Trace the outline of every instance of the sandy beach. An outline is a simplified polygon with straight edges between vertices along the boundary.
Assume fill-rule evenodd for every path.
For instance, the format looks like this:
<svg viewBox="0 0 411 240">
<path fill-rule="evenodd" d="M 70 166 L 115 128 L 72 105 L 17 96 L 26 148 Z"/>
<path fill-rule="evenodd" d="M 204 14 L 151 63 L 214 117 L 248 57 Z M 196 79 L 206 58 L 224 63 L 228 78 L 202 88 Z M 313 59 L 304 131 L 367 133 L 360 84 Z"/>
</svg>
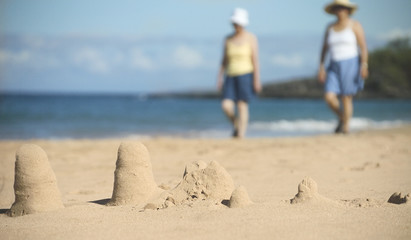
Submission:
<svg viewBox="0 0 411 240">
<path fill-rule="evenodd" d="M 230 208 L 223 204 L 202 201 L 156 210 L 143 209 L 144 205 L 106 206 L 106 202 L 112 195 L 118 148 L 125 139 L 44 140 L 0 141 L 0 239 L 176 239 L 411 239 L 411 203 L 395 204 L 386 202 L 394 192 L 411 193 L 411 125 L 400 128 L 359 132 L 348 135 L 330 135 L 306 137 L 232 140 L 228 139 L 188 139 L 163 137 L 132 140 L 142 142 L 150 153 L 153 175 L 156 183 L 166 189 L 173 189 L 182 179 L 185 166 L 195 161 L 217 161 L 231 176 L 236 186 L 244 186 L 254 204 L 238 208 Z M 9 218 L 6 213 L 14 202 L 14 168 L 16 153 L 20 146 L 27 143 L 37 144 L 45 151 L 56 177 L 64 208 L 57 210 Z M 320 198 L 291 205 L 290 201 L 297 193 L 299 184 L 307 176 L 317 182 Z"/>
</svg>

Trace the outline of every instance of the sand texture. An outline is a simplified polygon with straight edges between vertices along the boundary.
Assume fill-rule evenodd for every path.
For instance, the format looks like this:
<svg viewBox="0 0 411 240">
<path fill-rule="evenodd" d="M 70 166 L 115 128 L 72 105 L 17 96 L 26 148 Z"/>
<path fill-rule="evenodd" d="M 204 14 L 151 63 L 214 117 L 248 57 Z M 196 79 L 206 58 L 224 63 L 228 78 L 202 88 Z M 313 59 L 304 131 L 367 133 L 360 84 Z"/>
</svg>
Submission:
<svg viewBox="0 0 411 240">
<path fill-rule="evenodd" d="M 153 175 L 151 162 L 149 153 L 146 147 L 141 142 L 121 142 L 118 152 L 118 156 L 116 164 L 116 169 L 114 173 L 114 184 L 112 197 L 108 204 L 112 206 L 123 205 L 136 205 L 143 204 L 156 195 L 162 193 L 155 182 Z"/>
<path fill-rule="evenodd" d="M 55 175 L 49 163 L 46 153 L 39 146 L 32 144 L 25 144 L 19 148 L 16 154 L 15 169 L 15 179 L 14 183 L 15 201 L 7 214 L 12 217 L 41 212 L 57 210 L 64 207 L 61 198 L 60 193 L 58 189 Z"/>
<path fill-rule="evenodd" d="M 332 135 L 309 137 L 235 140 L 227 139 L 186 139 L 162 137 L 147 139 L 109 139 L 0 141 L 0 239 L 184 239 L 411 239 L 411 125 L 397 129 L 379 130 L 355 133 L 348 135 Z M 10 217 L 6 212 L 18 208 L 14 217 Z M 48 209 L 38 208 L 38 199 L 42 199 L 40 205 Z"/>
<path fill-rule="evenodd" d="M 243 186 L 239 186 L 241 187 L 236 188 L 233 192 L 228 203 L 228 206 L 231 208 L 238 208 L 245 207 L 252 204 L 252 201 L 251 201 L 247 191 L 246 190 Z"/>
</svg>

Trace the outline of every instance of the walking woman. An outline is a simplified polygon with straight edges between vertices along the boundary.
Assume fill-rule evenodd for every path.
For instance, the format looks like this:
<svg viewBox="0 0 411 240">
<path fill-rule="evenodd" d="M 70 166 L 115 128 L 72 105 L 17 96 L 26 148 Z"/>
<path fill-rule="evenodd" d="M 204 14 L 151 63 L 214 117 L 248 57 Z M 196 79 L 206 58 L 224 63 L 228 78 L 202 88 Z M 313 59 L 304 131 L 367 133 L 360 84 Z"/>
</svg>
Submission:
<svg viewBox="0 0 411 240">
<path fill-rule="evenodd" d="M 335 15 L 337 19 L 327 27 L 321 54 L 321 58 L 318 75 L 318 79 L 321 83 L 325 83 L 325 100 L 329 106 L 338 118 L 338 125 L 335 130 L 336 133 L 349 133 L 349 123 L 353 113 L 353 96 L 359 91 L 363 89 L 364 81 L 368 76 L 368 54 L 364 32 L 361 24 L 357 21 L 351 19 L 350 17 L 357 9 L 357 5 L 352 3 L 348 0 L 335 0 L 331 3 L 325 6 L 325 12 Z M 324 64 L 325 58 L 328 51 L 330 52 L 331 61 L 326 70 Z M 341 100 L 342 106 L 339 105 Z"/>
<path fill-rule="evenodd" d="M 248 17 L 248 12 L 240 8 L 236 8 L 231 18 L 231 22 L 235 31 L 225 39 L 223 57 L 218 77 L 218 88 L 223 92 L 222 108 L 224 112 L 233 126 L 233 137 L 242 139 L 245 135 L 249 118 L 249 114 L 248 103 L 255 95 L 261 91 L 261 87 L 259 71 L 258 52 L 258 45 L 256 37 L 245 29 L 249 22 Z"/>
</svg>

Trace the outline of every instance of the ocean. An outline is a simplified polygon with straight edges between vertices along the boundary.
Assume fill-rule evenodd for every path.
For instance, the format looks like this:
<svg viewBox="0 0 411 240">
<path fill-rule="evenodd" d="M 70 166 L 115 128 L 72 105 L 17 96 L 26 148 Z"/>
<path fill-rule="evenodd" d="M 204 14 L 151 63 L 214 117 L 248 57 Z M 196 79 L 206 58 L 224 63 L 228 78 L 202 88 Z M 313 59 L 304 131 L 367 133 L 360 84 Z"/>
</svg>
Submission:
<svg viewBox="0 0 411 240">
<path fill-rule="evenodd" d="M 141 138 L 163 136 L 191 138 L 226 138 L 230 137 L 232 130 L 220 107 L 220 99 L 158 98 L 151 98 L 144 96 L 127 96 L 45 95 L 28 96 L 22 95 L 0 95 L 0 139 L 70 139 L 93 138 Z M 323 100 L 283 99 L 257 99 L 250 104 L 250 119 L 247 137 L 253 138 L 260 137 L 304 136 L 311 135 L 328 134 L 332 133 L 337 123 L 336 119 Z M 387 128 L 399 126 L 411 123 L 411 100 L 354 100 L 354 116 L 351 122 L 352 131 Z"/>
</svg>

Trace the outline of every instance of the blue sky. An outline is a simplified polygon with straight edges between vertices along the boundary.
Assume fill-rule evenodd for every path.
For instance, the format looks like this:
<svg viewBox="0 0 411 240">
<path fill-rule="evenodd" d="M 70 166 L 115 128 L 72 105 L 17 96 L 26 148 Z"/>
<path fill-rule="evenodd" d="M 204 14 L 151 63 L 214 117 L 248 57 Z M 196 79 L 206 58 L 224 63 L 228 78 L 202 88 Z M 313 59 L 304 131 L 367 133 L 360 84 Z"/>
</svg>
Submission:
<svg viewBox="0 0 411 240">
<path fill-rule="evenodd" d="M 124 0 L 112 1 L 104 0 L 96 1 L 82 0 L 0 0 L 0 91 L 49 92 L 101 92 L 126 93 L 213 89 L 221 54 L 221 48 L 223 37 L 232 31 L 231 26 L 228 20 L 234 7 L 245 7 L 251 16 L 249 30 L 257 35 L 260 45 L 261 74 L 263 82 L 283 80 L 296 77 L 311 76 L 316 72 L 319 50 L 325 25 L 335 18 L 323 12 L 323 7 L 330 1 L 314 0 L 277 1 L 273 0 L 173 0 L 139 1 Z M 366 32 L 368 43 L 371 49 L 380 46 L 390 39 L 400 36 L 411 36 L 411 1 L 407 0 L 358 0 L 359 9 L 354 18 L 361 22 Z"/>
</svg>

